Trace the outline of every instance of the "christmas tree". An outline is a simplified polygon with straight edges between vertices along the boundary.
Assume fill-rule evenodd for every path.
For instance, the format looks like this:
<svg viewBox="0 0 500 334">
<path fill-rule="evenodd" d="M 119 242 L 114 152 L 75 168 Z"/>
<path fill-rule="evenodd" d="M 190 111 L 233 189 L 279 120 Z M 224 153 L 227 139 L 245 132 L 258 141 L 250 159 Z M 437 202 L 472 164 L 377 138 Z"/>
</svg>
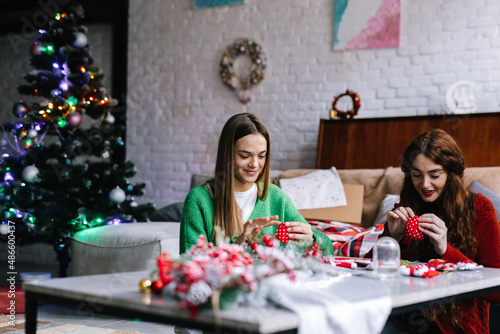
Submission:
<svg viewBox="0 0 500 334">
<path fill-rule="evenodd" d="M 148 220 L 148 215 L 155 209 L 152 203 L 138 204 L 135 199 L 144 194 L 145 183 L 132 184 L 127 181 L 137 173 L 133 163 L 125 160 L 123 108 L 117 107 L 117 101 L 108 94 L 102 82 L 105 74 L 94 65 L 87 39 L 87 28 L 79 23 L 84 17 L 83 9 L 80 4 L 71 1 L 65 6 L 61 6 L 59 12 L 48 19 L 48 25 L 39 31 L 30 49 L 30 64 L 35 68 L 24 77 L 25 83 L 18 87 L 19 93 L 30 97 L 33 102 L 27 103 L 21 101 L 14 104 L 13 111 L 18 120 L 14 123 L 3 124 L 3 137 L 0 142 L 4 151 L 0 163 L 0 202 L 3 206 L 3 226 L 15 226 L 8 231 L 14 231 L 17 244 L 44 242 L 52 244 L 57 254 L 60 265 L 60 276 L 66 276 L 66 269 L 70 261 L 68 249 L 72 234 L 80 230 L 107 224 L 115 224 Z M 115 121 L 118 114 L 122 122 Z"/>
</svg>

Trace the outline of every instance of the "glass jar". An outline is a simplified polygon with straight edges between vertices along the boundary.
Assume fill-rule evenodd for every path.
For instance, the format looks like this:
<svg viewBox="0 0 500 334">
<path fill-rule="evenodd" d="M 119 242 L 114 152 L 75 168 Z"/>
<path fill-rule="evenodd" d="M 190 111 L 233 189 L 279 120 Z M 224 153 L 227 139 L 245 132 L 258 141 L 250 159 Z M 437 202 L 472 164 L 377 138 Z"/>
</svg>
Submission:
<svg viewBox="0 0 500 334">
<path fill-rule="evenodd" d="M 373 258 L 373 270 L 379 277 L 384 278 L 389 278 L 396 277 L 400 275 L 400 247 L 397 241 L 391 237 L 381 237 L 377 242 L 374 247 Z"/>
</svg>

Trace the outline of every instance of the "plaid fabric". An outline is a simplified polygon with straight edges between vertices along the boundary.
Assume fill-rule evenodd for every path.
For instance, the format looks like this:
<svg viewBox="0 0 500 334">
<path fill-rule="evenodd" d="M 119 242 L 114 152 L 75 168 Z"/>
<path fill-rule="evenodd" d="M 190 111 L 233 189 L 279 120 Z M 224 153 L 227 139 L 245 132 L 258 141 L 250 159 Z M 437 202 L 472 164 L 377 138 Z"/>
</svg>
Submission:
<svg viewBox="0 0 500 334">
<path fill-rule="evenodd" d="M 334 255 L 338 256 L 357 257 L 362 257 L 372 249 L 378 239 L 378 237 L 383 231 L 384 224 L 379 224 L 366 229 L 356 225 L 348 224 L 332 221 L 309 221 L 309 224 L 314 228 L 326 234 L 332 242 L 334 251 Z"/>
</svg>

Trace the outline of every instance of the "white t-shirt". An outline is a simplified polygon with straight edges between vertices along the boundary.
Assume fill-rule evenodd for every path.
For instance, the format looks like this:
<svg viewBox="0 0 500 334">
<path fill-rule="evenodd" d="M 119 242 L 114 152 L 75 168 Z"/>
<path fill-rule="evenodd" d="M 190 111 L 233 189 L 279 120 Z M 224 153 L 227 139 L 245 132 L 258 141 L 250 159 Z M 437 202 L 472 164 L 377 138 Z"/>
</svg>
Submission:
<svg viewBox="0 0 500 334">
<path fill-rule="evenodd" d="M 247 222 L 255 206 L 256 201 L 257 197 L 257 185 L 254 183 L 250 189 L 246 191 L 242 192 L 235 192 L 235 198 L 240 209 L 242 213 L 242 219 L 243 223 Z"/>
</svg>

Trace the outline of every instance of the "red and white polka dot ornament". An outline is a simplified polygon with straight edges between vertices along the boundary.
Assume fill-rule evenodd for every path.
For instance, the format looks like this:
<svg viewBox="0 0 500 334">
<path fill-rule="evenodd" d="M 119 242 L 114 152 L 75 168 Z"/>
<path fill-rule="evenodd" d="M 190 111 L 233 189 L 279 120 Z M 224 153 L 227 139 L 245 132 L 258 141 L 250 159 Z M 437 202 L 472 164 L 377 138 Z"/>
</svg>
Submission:
<svg viewBox="0 0 500 334">
<path fill-rule="evenodd" d="M 286 224 L 284 223 L 286 222 L 281 222 L 276 231 L 276 237 L 281 243 L 286 244 L 288 243 L 289 239 L 289 237 Z"/>
<path fill-rule="evenodd" d="M 405 232 L 406 236 L 410 238 L 410 239 L 417 240 L 419 241 L 424 239 L 424 234 L 418 229 L 419 221 L 419 216 L 414 216 L 407 221 Z"/>
</svg>

